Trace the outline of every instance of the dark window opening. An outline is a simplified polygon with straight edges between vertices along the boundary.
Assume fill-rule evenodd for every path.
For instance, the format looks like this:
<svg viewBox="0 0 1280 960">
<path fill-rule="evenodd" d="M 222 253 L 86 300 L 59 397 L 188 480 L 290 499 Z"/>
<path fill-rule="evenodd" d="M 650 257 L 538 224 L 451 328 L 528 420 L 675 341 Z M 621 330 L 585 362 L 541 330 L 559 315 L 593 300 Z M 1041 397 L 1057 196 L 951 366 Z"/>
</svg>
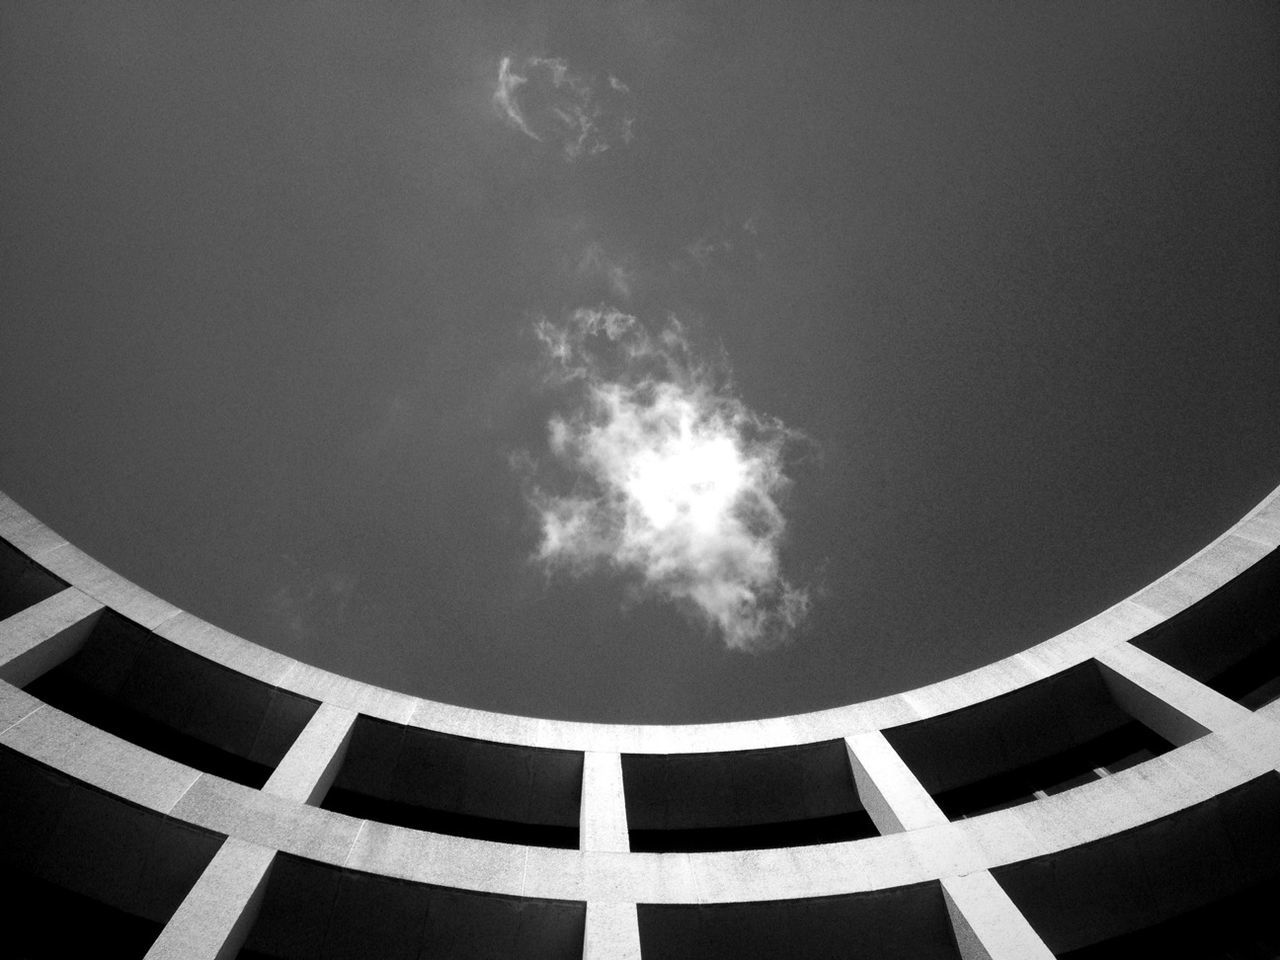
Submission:
<svg viewBox="0 0 1280 960">
<path fill-rule="evenodd" d="M 69 957 L 92 957 L 104 960 L 142 960 L 162 930 L 163 924 L 107 905 L 98 900 L 53 884 L 31 875 L 11 872 L 6 877 L 5 955 L 26 960 L 65 960 Z"/>
<path fill-rule="evenodd" d="M 212 859 L 225 837 L 142 807 L 88 785 L 8 748 L 0 748 L 0 876 L 5 877 L 4 956 L 43 958 L 84 957 L 141 958 Z"/>
<path fill-rule="evenodd" d="M 321 805 L 324 809 L 414 829 L 501 842 L 575 849 L 579 844 L 579 816 L 583 759 L 582 752 L 527 747 L 461 737 L 364 716 L 357 718 L 342 766 Z"/>
<path fill-rule="evenodd" d="M 514 897 L 439 887 L 340 868 L 286 854 L 276 855 L 258 914 L 239 955 L 242 960 L 311 960 L 318 957 L 403 957 L 460 960 L 581 960 L 585 925 L 585 903 Z"/>
<path fill-rule="evenodd" d="M 26 691 L 49 705 L 86 723 L 152 752 L 188 766 L 258 789 L 265 784 L 274 768 L 230 753 L 167 726 L 98 692 L 69 672 L 55 668 L 27 685 Z"/>
<path fill-rule="evenodd" d="M 1241 660 L 1206 681 L 1206 685 L 1250 709 L 1255 710 L 1280 698 L 1280 631 L 1276 631 L 1262 646 L 1255 649 Z"/>
<path fill-rule="evenodd" d="M 638 905 L 638 919 L 642 953 L 646 960 L 842 960 L 856 956 L 860 960 L 959 960 L 940 885 L 932 882 L 865 893 L 791 900 L 701 905 Z"/>
<path fill-rule="evenodd" d="M 1246 707 L 1254 710 L 1280 697 L 1280 551 L 1274 551 L 1223 586 L 1180 613 L 1133 640 L 1133 644 Z"/>
<path fill-rule="evenodd" d="M 574 826 L 517 822 L 467 814 L 455 811 L 434 809 L 333 787 L 323 801 L 322 808 L 350 816 L 418 830 L 507 843 L 574 849 L 579 847 L 579 828 Z"/>
<path fill-rule="evenodd" d="M 954 820 L 1007 808 L 1045 796 L 1056 794 L 1128 768 L 1167 752 L 1174 746 L 1136 720 L 1124 726 L 1070 749 L 997 775 L 938 794 L 934 798 L 945 815 Z"/>
<path fill-rule="evenodd" d="M 8 543 L 0 541 L 0 620 L 5 619 L 65 589 L 68 585 Z"/>
<path fill-rule="evenodd" d="M 1055 955 L 1080 960 L 1103 960 L 1123 956 L 1269 958 L 1275 954 L 1248 952 L 1260 932 L 1276 936 L 1275 908 L 1280 878 L 1280 776 L 1270 772 L 1195 805 L 1125 831 L 1050 854 L 993 868 L 991 873 Z M 1237 944 L 1242 952 L 1229 952 Z"/>
<path fill-rule="evenodd" d="M 1280 956 L 1280 923 L 1276 923 L 1276 906 L 1280 901 L 1280 878 L 1253 887 L 1219 901 L 1146 928 L 1089 946 L 1057 955 L 1064 960 L 1131 960 L 1135 957 L 1148 956 L 1169 960 L 1274 960 Z"/>
<path fill-rule="evenodd" d="M 104 610 L 83 647 L 76 654 L 26 685 L 27 693 L 91 725 L 172 760 L 254 788 L 261 788 L 316 709 L 316 702 L 254 680 L 183 649 L 110 610 Z"/>
<path fill-rule="evenodd" d="M 878 836 L 879 832 L 865 810 L 824 817 L 778 823 L 765 823 L 740 826 L 713 827 L 667 830 L 633 829 L 629 831 L 631 852 L 709 852 L 777 848 L 850 841 Z"/>
<path fill-rule="evenodd" d="M 1096 663 L 1089 661 L 1014 691 L 936 717 L 884 731 L 887 739 L 948 817 L 956 819 L 999 810 L 1060 792 L 1166 753 L 1174 746 L 1133 718 L 1114 701 Z"/>
<path fill-rule="evenodd" d="M 666 755 L 627 754 L 622 759 L 631 850 L 638 852 L 695 852 L 773 848 L 855 840 L 879 835 L 856 793 L 843 739 L 818 743 L 758 750 Z"/>
</svg>

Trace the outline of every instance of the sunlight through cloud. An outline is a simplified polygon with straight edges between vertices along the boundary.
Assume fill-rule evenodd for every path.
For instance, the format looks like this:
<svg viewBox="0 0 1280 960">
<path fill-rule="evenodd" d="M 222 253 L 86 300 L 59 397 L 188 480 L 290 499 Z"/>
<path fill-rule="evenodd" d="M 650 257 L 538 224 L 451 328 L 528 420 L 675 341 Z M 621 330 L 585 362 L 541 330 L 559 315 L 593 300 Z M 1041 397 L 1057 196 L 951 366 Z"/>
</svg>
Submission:
<svg viewBox="0 0 1280 960">
<path fill-rule="evenodd" d="M 643 593 L 671 601 L 738 650 L 761 650 L 787 641 L 809 609 L 808 591 L 790 584 L 781 574 L 780 556 L 786 525 L 778 500 L 790 483 L 784 472 L 784 453 L 803 438 L 776 420 L 750 411 L 729 389 L 717 367 L 697 361 L 683 327 L 673 317 L 653 332 L 633 316 L 605 307 L 576 310 L 561 322 L 540 319 L 534 328 L 550 366 L 550 380 L 568 404 L 548 421 L 547 459 L 533 475 L 527 493 L 540 524 L 541 540 L 535 557 L 550 569 L 581 577 L 605 569 L 630 576 Z"/>
</svg>

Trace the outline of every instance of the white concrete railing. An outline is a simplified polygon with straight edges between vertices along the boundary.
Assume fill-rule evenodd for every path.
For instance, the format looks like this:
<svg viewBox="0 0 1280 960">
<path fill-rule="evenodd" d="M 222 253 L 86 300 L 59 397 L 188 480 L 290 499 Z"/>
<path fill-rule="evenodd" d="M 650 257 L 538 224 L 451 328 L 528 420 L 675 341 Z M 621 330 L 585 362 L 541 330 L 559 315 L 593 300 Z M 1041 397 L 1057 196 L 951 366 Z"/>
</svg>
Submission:
<svg viewBox="0 0 1280 960">
<path fill-rule="evenodd" d="M 525 746 L 613 753 L 675 753 L 731 751 L 818 742 L 901 725 L 958 710 L 1046 678 L 1130 640 L 1212 592 L 1280 545 L 1280 491 L 1279 487 L 1235 525 L 1181 565 L 1143 589 L 1067 631 L 1002 660 L 943 681 L 898 694 L 821 711 L 739 722 L 674 725 L 602 724 L 550 720 L 473 709 L 402 694 L 310 666 L 224 631 L 154 596 L 92 560 L 42 524 L 7 497 L 0 493 L 0 540 L 4 538 L 85 595 L 192 652 L 271 685 L 360 714 L 455 735 Z"/>
<path fill-rule="evenodd" d="M 154 944 L 149 957 L 233 957 L 251 926 L 278 851 L 340 867 L 448 887 L 526 897 L 577 900 L 587 903 L 584 956 L 596 960 L 639 957 L 637 903 L 721 903 L 828 896 L 938 881 L 963 960 L 1014 960 L 1052 956 L 991 874 L 991 869 L 1098 840 L 1185 810 L 1280 768 L 1280 709 L 1248 710 L 1127 642 L 1230 580 L 1280 544 L 1280 496 L 1277 491 L 1219 539 L 1165 577 L 1073 630 L 978 671 L 892 697 L 811 714 L 742 723 L 660 726 L 567 723 L 490 713 L 426 701 L 319 671 L 219 630 L 153 597 L 87 558 L 1 496 L 0 535 L 72 586 L 0 623 L 0 743 L 86 784 L 228 838 Z M 44 705 L 18 688 L 77 651 L 104 608 L 110 608 L 201 656 L 322 703 L 260 792 L 167 760 Z M 1096 662 L 1117 704 L 1180 748 L 1142 765 L 1063 793 L 967 820 L 950 823 L 880 730 L 984 701 L 1088 661 Z M 338 770 L 359 713 L 440 731 L 522 745 L 584 751 L 580 851 L 524 846 L 434 834 L 349 817 L 317 807 Z M 620 752 L 713 752 L 814 742 L 843 737 L 859 796 L 882 835 L 864 840 L 804 847 L 716 853 L 635 854 L 629 852 Z"/>
</svg>

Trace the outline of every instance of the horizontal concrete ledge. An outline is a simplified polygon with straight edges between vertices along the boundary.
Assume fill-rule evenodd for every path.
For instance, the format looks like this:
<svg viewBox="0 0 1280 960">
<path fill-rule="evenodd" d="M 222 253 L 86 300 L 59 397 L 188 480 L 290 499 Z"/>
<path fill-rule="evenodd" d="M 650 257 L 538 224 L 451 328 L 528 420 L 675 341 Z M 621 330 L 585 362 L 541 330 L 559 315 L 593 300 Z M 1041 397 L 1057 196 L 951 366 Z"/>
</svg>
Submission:
<svg viewBox="0 0 1280 960">
<path fill-rule="evenodd" d="M 1036 682 L 1122 644 L 1216 589 L 1280 544 L 1280 488 L 1276 489 L 1232 528 L 1175 569 L 1123 601 L 1059 635 L 996 663 L 912 691 L 831 709 L 789 716 L 728 723 L 679 725 L 624 725 L 581 723 L 497 713 L 427 700 L 353 680 L 300 662 L 217 628 L 163 601 L 76 550 L 6 496 L 0 493 L 0 535 L 88 596 L 195 653 L 260 680 L 345 710 L 456 735 L 526 746 L 614 753 L 672 753 L 734 751 L 811 743 L 880 730 L 953 711 Z"/>
<path fill-rule="evenodd" d="M 85 783 L 180 820 L 263 847 L 371 873 L 461 889 L 537 898 L 636 903 L 716 903 L 791 899 L 878 890 L 968 874 L 1056 852 L 1134 828 L 1194 806 L 1280 767 L 1280 711 L 1261 711 L 1236 724 L 1128 770 L 1057 795 L 987 815 L 864 840 L 804 847 L 703 854 L 650 854 L 529 847 L 440 835 L 360 820 L 207 775 L 145 751 L 46 706 L 32 709 L 29 697 L 3 683 L 0 698 L 15 719 L 0 733 L 0 743 Z"/>
</svg>

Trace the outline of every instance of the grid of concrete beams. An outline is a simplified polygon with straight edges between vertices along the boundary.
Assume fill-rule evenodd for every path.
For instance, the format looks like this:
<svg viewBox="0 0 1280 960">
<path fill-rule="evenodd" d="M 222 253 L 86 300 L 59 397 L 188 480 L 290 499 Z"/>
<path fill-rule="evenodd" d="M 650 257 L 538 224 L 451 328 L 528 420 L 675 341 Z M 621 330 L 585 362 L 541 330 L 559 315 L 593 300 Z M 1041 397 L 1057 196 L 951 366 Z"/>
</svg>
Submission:
<svg viewBox="0 0 1280 960">
<path fill-rule="evenodd" d="M 3 862 L 40 896 L 62 897 L 63 908 L 114 910 L 124 957 L 499 956 L 618 958 L 824 956 L 993 958 L 1108 957 L 1108 946 L 1216 909 L 1253 938 L 1269 936 L 1247 905 L 1273 895 L 1280 877 L 1280 489 L 1228 531 L 1165 577 L 1063 634 L 979 670 L 890 697 L 807 714 L 733 723 L 669 726 L 572 723 L 498 714 L 424 700 L 335 675 L 247 642 L 158 599 L 89 558 L 0 494 L 0 768 L 5 779 Z M 94 853 L 69 867 L 71 842 Z"/>
</svg>

